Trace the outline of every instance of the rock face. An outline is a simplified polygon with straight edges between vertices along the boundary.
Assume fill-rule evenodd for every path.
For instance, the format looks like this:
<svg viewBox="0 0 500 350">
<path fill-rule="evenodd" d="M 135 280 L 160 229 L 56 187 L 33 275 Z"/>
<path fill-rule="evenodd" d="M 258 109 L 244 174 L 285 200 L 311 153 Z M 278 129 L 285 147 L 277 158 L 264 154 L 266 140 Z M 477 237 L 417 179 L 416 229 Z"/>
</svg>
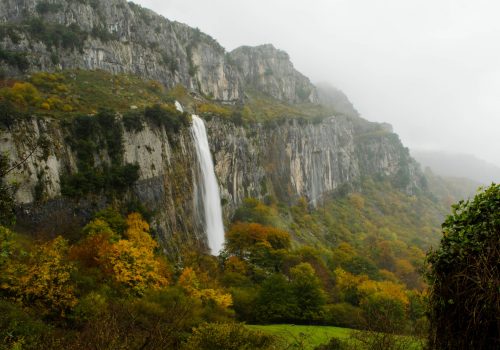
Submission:
<svg viewBox="0 0 500 350">
<path fill-rule="evenodd" d="M 19 24 L 13 27 L 16 38 L 8 33 L 1 40 L 0 46 L 5 50 L 28 53 L 29 70 L 51 71 L 63 68 L 101 69 L 115 73 L 133 73 L 146 78 L 160 81 L 169 87 L 180 84 L 220 100 L 230 101 L 239 99 L 241 92 L 240 79 L 235 69 L 226 62 L 224 49 L 213 39 L 197 30 L 180 23 L 170 21 L 148 10 L 122 0 L 90 1 L 64 0 L 47 1 L 31 0 L 0 0 L 0 23 Z M 29 30 L 33 25 L 33 19 L 41 20 L 48 32 L 51 25 L 59 25 L 63 28 L 72 28 L 72 32 L 82 33 L 83 42 L 52 45 L 46 39 Z"/>
<path fill-rule="evenodd" d="M 276 98 L 291 102 L 317 102 L 316 90 L 308 79 L 294 69 L 287 54 L 269 45 L 260 46 L 255 48 L 245 47 L 236 50 L 229 54 L 211 37 L 186 25 L 171 21 L 151 11 L 124 0 L 93 1 L 89 0 L 0 0 L 0 24 L 5 30 L 0 29 L 0 50 L 26 55 L 29 65 L 27 71 L 50 71 L 73 68 L 105 70 L 114 73 L 133 73 L 146 78 L 160 81 L 169 87 L 181 84 L 196 92 L 221 101 L 232 102 L 242 99 L 244 86 L 258 88 Z M 0 61 L 0 68 L 11 74 L 20 74 L 19 69 Z M 66 35 L 59 34 L 67 31 Z"/>
<path fill-rule="evenodd" d="M 354 185 L 363 177 L 379 176 L 389 178 L 401 189 L 409 193 L 422 189 L 422 175 L 417 164 L 402 145 L 396 135 L 385 131 L 382 125 L 361 120 L 354 121 L 345 117 L 329 117 L 319 123 L 303 122 L 291 120 L 272 126 L 256 125 L 250 128 L 236 127 L 232 124 L 215 119 L 208 123 L 211 146 L 214 154 L 216 171 L 222 186 L 222 196 L 226 204 L 225 212 L 230 215 L 245 197 L 265 198 L 268 194 L 285 201 L 293 201 L 300 197 L 305 197 L 312 206 L 319 204 L 323 196 L 345 185 Z"/>
<path fill-rule="evenodd" d="M 277 99 L 293 103 L 304 102 L 310 102 L 314 103 L 318 102 L 318 98 L 316 90 L 307 77 L 295 70 L 286 52 L 277 49 L 273 46 L 268 44 L 255 47 L 244 46 L 233 50 L 230 54 L 231 61 L 235 64 L 242 75 L 246 87 L 256 90 L 269 95 Z"/>
<path fill-rule="evenodd" d="M 312 206 L 318 205 L 324 196 L 343 186 L 354 186 L 364 176 L 378 176 L 388 178 L 397 186 L 410 193 L 422 188 L 422 174 L 395 134 L 385 131 L 382 125 L 345 117 L 330 117 L 318 123 L 290 120 L 273 125 L 236 126 L 230 122 L 214 117 L 207 124 L 210 145 L 214 158 L 216 173 L 220 184 L 224 218 L 226 223 L 245 197 L 264 198 L 268 196 L 292 202 L 304 196 Z M 186 129 L 171 137 L 162 126 L 146 125 L 142 131 L 123 133 L 124 162 L 139 164 L 140 179 L 126 197 L 129 201 L 137 200 L 154 213 L 153 226 L 166 252 L 175 254 L 178 248 L 187 243 L 206 245 L 201 223 L 197 222 L 194 209 L 194 183 L 199 180 L 195 171 L 197 162 L 191 133 Z M 82 223 L 89 219 L 91 212 L 110 204 L 109 199 L 104 197 L 74 201 L 61 196 L 61 174 L 76 171 L 76 155 L 67 142 L 64 127 L 55 120 L 36 119 L 20 123 L 8 132 L 3 132 L 0 141 L 0 151 L 8 151 L 14 163 L 29 152 L 34 141 L 42 134 L 49 139 L 47 148 L 37 150 L 19 170 L 9 175 L 9 180 L 20 183 L 15 199 L 21 204 L 20 221 L 32 228 L 48 227 L 65 217 L 59 229 L 63 231 L 70 218 L 78 217 Z M 110 155 L 98 154 L 99 161 L 107 162 Z"/>
</svg>

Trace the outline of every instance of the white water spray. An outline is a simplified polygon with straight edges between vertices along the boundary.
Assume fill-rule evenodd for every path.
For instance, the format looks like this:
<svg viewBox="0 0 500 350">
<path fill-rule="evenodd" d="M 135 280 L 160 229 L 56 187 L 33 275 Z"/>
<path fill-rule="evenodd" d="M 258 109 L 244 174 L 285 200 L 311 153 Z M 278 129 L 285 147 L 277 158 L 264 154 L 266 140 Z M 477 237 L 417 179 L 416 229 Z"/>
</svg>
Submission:
<svg viewBox="0 0 500 350">
<path fill-rule="evenodd" d="M 201 187 L 199 192 L 204 213 L 205 229 L 208 240 L 209 247 L 213 255 L 218 255 L 224 244 L 224 229 L 223 225 L 221 203 L 218 184 L 216 178 L 212 159 L 209 147 L 205 125 L 203 120 L 196 115 L 192 115 L 192 125 L 191 129 L 194 141 L 201 174 L 201 181 L 196 185 Z"/>
</svg>

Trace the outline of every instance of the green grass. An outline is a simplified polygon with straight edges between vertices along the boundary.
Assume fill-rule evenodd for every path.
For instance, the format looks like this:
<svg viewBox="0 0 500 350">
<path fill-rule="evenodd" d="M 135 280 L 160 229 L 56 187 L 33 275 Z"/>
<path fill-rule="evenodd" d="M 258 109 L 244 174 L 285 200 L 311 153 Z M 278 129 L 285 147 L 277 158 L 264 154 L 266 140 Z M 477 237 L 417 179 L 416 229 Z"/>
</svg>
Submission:
<svg viewBox="0 0 500 350">
<path fill-rule="evenodd" d="M 242 123 L 269 123 L 282 122 L 287 119 L 294 118 L 305 121 L 320 122 L 323 118 L 334 114 L 333 110 L 317 104 L 307 103 L 292 104 L 274 99 L 257 91 L 248 91 L 243 105 L 229 105 L 214 101 L 209 98 L 193 98 L 185 88 L 178 86 L 168 90 L 159 82 L 142 78 L 131 74 L 113 74 L 100 70 L 85 70 L 76 69 L 63 71 L 59 73 L 35 73 L 20 79 L 0 79 L 0 99 L 9 98 L 15 103 L 18 108 L 27 109 L 28 113 L 64 119 L 83 114 L 94 114 L 101 108 L 107 108 L 122 113 L 130 110 L 133 105 L 139 109 L 159 103 L 172 103 L 174 99 L 180 101 L 187 110 L 192 110 L 203 116 L 210 116 L 217 115 L 228 119 L 235 118 L 235 122 Z M 33 94 L 27 102 L 19 102 L 19 97 L 26 95 L 26 91 L 13 91 L 9 89 L 17 82 L 27 82 L 34 85 L 34 91 L 28 91 Z"/>
<path fill-rule="evenodd" d="M 329 326 L 313 326 L 286 324 L 274 324 L 272 325 L 247 325 L 250 329 L 265 332 L 279 337 L 287 344 L 287 348 L 294 349 L 298 349 L 311 350 L 320 345 L 328 343 L 332 337 L 345 341 L 356 349 L 363 349 L 366 347 L 356 339 L 351 338 L 351 333 L 353 329 Z M 402 344 L 406 343 L 407 350 L 422 350 L 422 344 L 415 338 L 404 336 L 396 336 L 403 342 Z"/>
<path fill-rule="evenodd" d="M 292 118 L 301 118 L 305 120 L 310 120 L 319 122 L 324 118 L 336 113 L 331 109 L 318 104 L 306 103 L 290 104 L 270 97 L 260 92 L 254 90 L 246 91 L 246 98 L 244 107 L 242 111 L 243 119 L 247 122 L 269 122 Z"/>
<path fill-rule="evenodd" d="M 278 336 L 284 339 L 288 343 L 293 344 L 295 343 L 302 344 L 303 349 L 314 349 L 316 346 L 327 343 L 333 337 L 340 339 L 347 339 L 352 329 L 329 326 L 309 326 L 285 324 L 276 324 L 274 325 L 248 325 L 248 327 L 254 330 L 258 330 Z"/>
</svg>

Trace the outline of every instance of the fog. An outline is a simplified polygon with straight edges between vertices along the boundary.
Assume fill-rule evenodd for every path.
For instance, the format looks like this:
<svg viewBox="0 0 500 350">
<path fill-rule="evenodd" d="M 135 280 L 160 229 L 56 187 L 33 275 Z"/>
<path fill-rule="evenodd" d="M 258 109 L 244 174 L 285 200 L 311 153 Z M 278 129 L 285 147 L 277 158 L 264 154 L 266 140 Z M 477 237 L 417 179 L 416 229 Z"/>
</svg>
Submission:
<svg viewBox="0 0 500 350">
<path fill-rule="evenodd" d="M 312 1 L 276 0 L 237 1 L 233 0 L 135 0 L 140 4 L 157 12 L 168 18 L 197 27 L 214 38 L 228 50 L 244 45 L 271 43 L 289 53 L 296 68 L 316 82 L 327 81 L 344 91 L 364 118 L 368 120 L 390 122 L 407 147 L 411 148 L 472 154 L 500 166 L 500 16 L 500 2 L 480 0 L 380 0 L 316 0 Z"/>
</svg>

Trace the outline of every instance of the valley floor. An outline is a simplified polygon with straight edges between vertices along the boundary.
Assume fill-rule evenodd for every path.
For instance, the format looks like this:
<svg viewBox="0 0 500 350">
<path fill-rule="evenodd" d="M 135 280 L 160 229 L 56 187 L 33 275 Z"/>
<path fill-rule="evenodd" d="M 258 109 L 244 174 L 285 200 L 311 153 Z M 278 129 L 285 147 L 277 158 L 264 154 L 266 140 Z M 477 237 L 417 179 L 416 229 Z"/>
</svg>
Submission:
<svg viewBox="0 0 500 350">
<path fill-rule="evenodd" d="M 247 326 L 253 330 L 258 330 L 278 336 L 285 339 L 289 344 L 301 344 L 303 349 L 313 349 L 319 345 L 328 343 L 331 338 L 337 338 L 343 340 L 348 339 L 352 330 L 348 328 L 335 327 L 331 326 L 314 326 L 304 325 L 282 324 L 274 324 L 272 325 L 249 325 Z"/>
<path fill-rule="evenodd" d="M 363 345 L 352 337 L 352 333 L 354 329 L 330 326 L 306 325 L 282 324 L 273 324 L 271 325 L 247 325 L 250 329 L 265 332 L 279 337 L 283 339 L 285 343 L 286 349 L 295 349 L 312 350 L 321 345 L 327 344 L 333 338 L 348 342 L 352 344 L 353 341 L 356 345 L 352 348 L 359 349 L 364 349 Z M 412 340 L 407 338 L 408 342 L 404 341 L 408 345 L 407 350 L 423 350 L 422 344 L 416 340 Z"/>
</svg>

